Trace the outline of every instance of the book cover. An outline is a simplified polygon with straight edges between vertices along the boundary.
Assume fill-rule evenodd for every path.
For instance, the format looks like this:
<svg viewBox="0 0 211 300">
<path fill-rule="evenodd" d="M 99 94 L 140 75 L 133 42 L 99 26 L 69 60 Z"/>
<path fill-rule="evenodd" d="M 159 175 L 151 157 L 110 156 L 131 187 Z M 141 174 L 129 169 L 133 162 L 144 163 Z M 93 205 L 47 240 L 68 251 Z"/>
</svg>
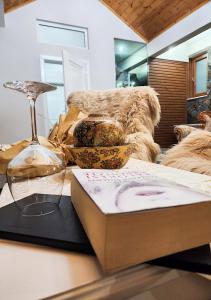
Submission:
<svg viewBox="0 0 211 300">
<path fill-rule="evenodd" d="M 207 201 L 211 200 L 211 195 L 194 190 L 184 185 L 178 184 L 139 170 L 127 170 L 129 169 L 111 170 L 75 169 L 73 173 L 81 185 L 90 197 L 104 214 L 112 214 L 145 210 L 168 207 L 171 207 Z"/>
</svg>

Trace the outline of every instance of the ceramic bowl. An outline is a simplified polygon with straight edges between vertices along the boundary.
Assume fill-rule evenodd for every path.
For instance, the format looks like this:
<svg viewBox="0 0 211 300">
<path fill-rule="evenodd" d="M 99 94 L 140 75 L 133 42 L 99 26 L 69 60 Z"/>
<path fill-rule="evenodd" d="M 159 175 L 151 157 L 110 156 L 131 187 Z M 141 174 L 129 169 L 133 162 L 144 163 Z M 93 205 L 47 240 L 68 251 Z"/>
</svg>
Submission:
<svg viewBox="0 0 211 300">
<path fill-rule="evenodd" d="M 124 166 L 127 162 L 130 156 L 134 150 L 134 145 L 132 144 L 125 144 L 120 146 L 102 147 L 74 147 L 70 148 L 70 150 L 74 159 L 74 162 L 81 168 L 108 169 L 118 169 Z"/>
<path fill-rule="evenodd" d="M 125 136 L 124 132 L 121 125 L 118 121 L 113 119 L 106 115 L 96 114 L 91 114 L 86 118 L 81 120 L 76 126 L 73 133 L 74 147 L 89 147 L 106 146 L 104 147 L 111 146 L 115 146 L 124 144 Z"/>
</svg>

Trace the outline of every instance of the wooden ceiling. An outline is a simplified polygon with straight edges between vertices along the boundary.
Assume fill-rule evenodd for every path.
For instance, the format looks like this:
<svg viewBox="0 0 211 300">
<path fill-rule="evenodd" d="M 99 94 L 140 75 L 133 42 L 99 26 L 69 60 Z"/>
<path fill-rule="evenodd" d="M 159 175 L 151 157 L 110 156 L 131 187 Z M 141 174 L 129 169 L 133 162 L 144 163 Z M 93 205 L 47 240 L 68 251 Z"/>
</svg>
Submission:
<svg viewBox="0 0 211 300">
<path fill-rule="evenodd" d="M 35 0 L 4 0 L 4 9 L 5 13 L 9 12 L 17 8 L 27 4 L 34 1 Z"/>
<path fill-rule="evenodd" d="M 151 40 L 180 20 L 186 16 L 190 14 L 195 10 L 209 1 L 210 0 L 114 0 L 101 0 L 102 4 L 103 3 L 111 10 L 130 27 L 143 38 L 147 41 Z"/>
</svg>

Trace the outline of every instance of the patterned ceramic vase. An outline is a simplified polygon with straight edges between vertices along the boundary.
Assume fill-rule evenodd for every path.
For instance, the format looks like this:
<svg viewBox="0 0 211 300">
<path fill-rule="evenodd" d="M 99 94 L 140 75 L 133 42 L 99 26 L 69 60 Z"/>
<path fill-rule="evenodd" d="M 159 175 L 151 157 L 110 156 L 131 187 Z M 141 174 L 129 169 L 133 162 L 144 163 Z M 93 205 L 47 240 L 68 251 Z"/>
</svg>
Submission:
<svg viewBox="0 0 211 300">
<path fill-rule="evenodd" d="M 80 121 L 76 126 L 73 133 L 74 141 L 74 147 L 92 147 L 101 146 L 105 147 L 110 146 L 116 146 L 124 144 L 125 136 L 122 128 L 119 122 L 111 118 L 106 115 L 98 114 L 90 114 L 88 117 Z"/>
</svg>

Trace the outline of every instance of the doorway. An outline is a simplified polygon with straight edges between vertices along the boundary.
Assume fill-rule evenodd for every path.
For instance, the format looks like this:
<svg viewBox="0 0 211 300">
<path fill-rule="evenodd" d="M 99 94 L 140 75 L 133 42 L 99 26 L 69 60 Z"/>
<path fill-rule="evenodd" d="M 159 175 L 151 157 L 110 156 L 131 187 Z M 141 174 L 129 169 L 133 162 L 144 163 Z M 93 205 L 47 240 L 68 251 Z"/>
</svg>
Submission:
<svg viewBox="0 0 211 300">
<path fill-rule="evenodd" d="M 81 56 L 74 54 L 66 50 L 62 50 L 62 57 L 41 56 L 41 73 L 42 81 L 53 85 L 58 88 L 54 91 L 45 95 L 44 110 L 44 116 L 42 116 L 45 120 L 45 130 L 47 136 L 50 131 L 58 120 L 60 115 L 66 113 L 67 109 L 66 101 L 70 93 L 80 90 L 80 91 L 90 89 L 90 78 L 89 61 L 87 55 Z"/>
</svg>

